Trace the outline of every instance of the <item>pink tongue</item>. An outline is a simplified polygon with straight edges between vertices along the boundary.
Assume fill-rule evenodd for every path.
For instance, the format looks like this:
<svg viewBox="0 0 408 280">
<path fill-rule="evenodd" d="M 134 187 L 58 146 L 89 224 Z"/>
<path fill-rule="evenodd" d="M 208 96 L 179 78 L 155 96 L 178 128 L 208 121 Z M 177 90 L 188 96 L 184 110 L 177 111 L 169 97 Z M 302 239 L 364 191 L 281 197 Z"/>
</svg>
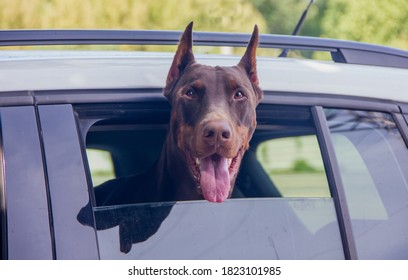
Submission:
<svg viewBox="0 0 408 280">
<path fill-rule="evenodd" d="M 228 197 L 230 188 L 230 179 L 228 169 L 227 159 L 218 155 L 214 155 L 207 157 L 200 160 L 200 168 L 201 176 L 200 183 L 203 194 L 205 199 L 211 202 L 222 202 Z"/>
</svg>

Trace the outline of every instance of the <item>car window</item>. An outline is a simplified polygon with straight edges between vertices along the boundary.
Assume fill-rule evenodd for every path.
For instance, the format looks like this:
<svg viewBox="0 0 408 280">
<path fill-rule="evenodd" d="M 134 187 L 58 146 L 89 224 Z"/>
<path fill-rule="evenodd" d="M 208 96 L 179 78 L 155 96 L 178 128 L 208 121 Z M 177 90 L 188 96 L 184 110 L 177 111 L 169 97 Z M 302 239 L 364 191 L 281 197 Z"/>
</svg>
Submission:
<svg viewBox="0 0 408 280">
<path fill-rule="evenodd" d="M 330 193 L 319 146 L 316 135 L 309 135 L 305 136 L 297 136 L 280 138 L 267 140 L 259 144 L 256 150 L 256 155 L 258 160 L 272 181 L 274 181 L 277 188 L 283 197 L 330 197 Z"/>
<path fill-rule="evenodd" d="M 406 259 L 408 255 L 408 246 L 406 242 L 408 211 L 407 205 L 408 201 L 408 186 L 407 182 L 408 150 L 394 120 L 391 115 L 387 113 L 331 109 L 325 109 L 326 114 L 339 166 L 351 219 L 352 230 L 356 243 L 357 253 L 360 258 L 394 259 L 399 258 Z"/>
<path fill-rule="evenodd" d="M 204 201 L 169 201 L 105 206 L 97 203 L 93 205 L 101 259 L 183 259 L 230 258 L 243 259 L 253 258 L 284 259 L 344 259 L 342 242 L 333 199 L 330 194 L 317 140 L 313 116 L 309 107 L 266 105 L 261 104 L 258 108 L 258 125 L 251 142 L 251 146 L 244 156 L 232 198 L 221 204 Z M 104 157 L 110 161 L 118 181 L 135 173 L 145 173 L 159 158 L 167 132 L 168 108 L 160 113 L 145 108 L 141 110 L 128 104 L 127 112 L 124 105 L 119 105 L 121 110 L 116 110 L 113 105 L 100 108 L 102 118 L 98 116 L 98 111 L 93 108 L 92 115 L 96 116 L 94 125 L 83 133 L 89 163 L 95 167 L 94 148 L 108 152 Z M 289 164 L 291 170 L 280 170 L 280 164 L 275 170 L 275 160 L 295 163 L 295 168 Z M 287 144 L 287 151 L 276 158 L 273 149 L 280 149 Z M 97 172 L 91 171 L 94 190 L 107 185 L 95 186 Z M 78 107 L 78 116 L 86 115 L 87 108 Z M 296 179 L 309 177 L 307 184 L 303 178 L 297 187 Z M 298 178 L 291 180 L 291 174 Z"/>
</svg>

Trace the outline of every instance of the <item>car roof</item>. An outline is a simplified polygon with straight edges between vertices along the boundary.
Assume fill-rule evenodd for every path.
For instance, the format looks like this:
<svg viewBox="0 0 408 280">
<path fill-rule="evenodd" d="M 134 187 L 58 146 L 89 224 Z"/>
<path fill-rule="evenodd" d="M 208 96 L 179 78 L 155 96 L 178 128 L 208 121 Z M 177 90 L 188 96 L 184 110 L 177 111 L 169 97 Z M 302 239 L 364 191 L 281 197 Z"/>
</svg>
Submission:
<svg viewBox="0 0 408 280">
<path fill-rule="evenodd" d="M 85 89 L 159 89 L 163 88 L 174 53 L 134 52 L 104 51 L 0 51 L 0 92 L 21 91 L 64 90 Z M 258 73 L 261 87 L 263 91 L 337 95 L 382 99 L 408 102 L 408 70 L 399 68 L 338 63 L 333 62 L 304 59 L 257 57 L 257 63 Z M 196 55 L 196 62 L 211 65 L 228 66 L 237 65 L 240 56 L 217 55 Z"/>
</svg>

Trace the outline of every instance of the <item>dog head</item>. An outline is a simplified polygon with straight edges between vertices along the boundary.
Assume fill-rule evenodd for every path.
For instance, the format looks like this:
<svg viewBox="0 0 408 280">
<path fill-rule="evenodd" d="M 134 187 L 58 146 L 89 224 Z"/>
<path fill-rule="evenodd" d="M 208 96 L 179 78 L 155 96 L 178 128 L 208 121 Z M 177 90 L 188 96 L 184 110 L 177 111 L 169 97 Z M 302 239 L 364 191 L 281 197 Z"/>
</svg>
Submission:
<svg viewBox="0 0 408 280">
<path fill-rule="evenodd" d="M 187 165 L 186 170 L 197 184 L 197 189 L 209 202 L 222 202 L 231 195 L 235 181 L 244 152 L 248 149 L 249 143 L 256 126 L 256 108 L 262 97 L 262 92 L 258 85 L 258 79 L 256 67 L 256 50 L 258 43 L 258 29 L 256 25 L 244 55 L 236 66 L 228 67 L 202 65 L 196 62 L 192 49 L 192 23 L 190 23 L 182 35 L 170 69 L 167 78 L 164 94 L 168 99 L 172 107 L 170 126 L 170 132 Z"/>
</svg>

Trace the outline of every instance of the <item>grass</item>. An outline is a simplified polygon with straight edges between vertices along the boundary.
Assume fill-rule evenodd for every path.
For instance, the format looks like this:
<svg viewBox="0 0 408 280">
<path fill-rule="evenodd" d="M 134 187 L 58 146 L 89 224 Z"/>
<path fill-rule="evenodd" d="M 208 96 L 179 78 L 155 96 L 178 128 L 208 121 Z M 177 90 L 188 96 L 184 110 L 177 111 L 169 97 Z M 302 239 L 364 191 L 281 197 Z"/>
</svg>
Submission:
<svg viewBox="0 0 408 280">
<path fill-rule="evenodd" d="M 316 172 L 312 173 L 296 173 L 274 174 L 269 175 L 281 193 L 285 197 L 331 197 L 325 173 L 323 172 Z"/>
</svg>

